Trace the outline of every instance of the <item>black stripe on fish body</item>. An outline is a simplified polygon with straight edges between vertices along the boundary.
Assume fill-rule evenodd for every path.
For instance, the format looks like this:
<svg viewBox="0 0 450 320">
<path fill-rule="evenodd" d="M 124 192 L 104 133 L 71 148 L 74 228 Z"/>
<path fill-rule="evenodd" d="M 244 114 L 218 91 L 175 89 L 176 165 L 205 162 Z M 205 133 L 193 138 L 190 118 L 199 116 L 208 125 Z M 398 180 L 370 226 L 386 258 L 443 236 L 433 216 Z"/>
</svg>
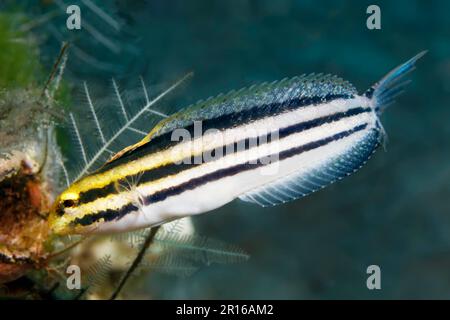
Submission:
<svg viewBox="0 0 450 320">
<path fill-rule="evenodd" d="M 236 112 L 228 113 L 212 119 L 198 120 L 201 121 L 203 131 L 211 129 L 223 130 L 241 125 L 247 123 L 270 117 L 299 108 L 308 106 L 312 106 L 333 101 L 339 99 L 350 99 L 354 97 L 351 95 L 339 94 L 341 95 L 328 95 L 324 97 L 298 97 L 275 103 L 260 105 L 256 105 L 250 108 Z M 161 151 L 166 150 L 178 143 L 178 141 L 173 141 L 172 137 L 172 131 L 153 137 L 150 142 L 136 148 L 126 153 L 119 158 L 107 164 L 93 174 L 104 172 L 119 165 L 125 164 L 133 160 L 138 159 L 149 154 Z M 194 123 L 183 128 L 190 133 L 191 137 L 194 137 Z"/>
<path fill-rule="evenodd" d="M 103 197 L 104 197 L 110 194 L 114 194 L 119 192 L 117 182 L 120 186 L 120 181 L 112 181 L 112 182 L 101 188 L 94 188 L 84 192 L 81 192 L 79 196 L 78 204 L 83 204 L 91 202 Z M 122 182 L 126 182 L 126 179 L 120 179 L 125 181 Z M 131 179 L 131 176 L 126 177 Z"/>
<path fill-rule="evenodd" d="M 190 169 L 199 165 L 196 161 L 196 154 L 182 160 L 180 164 L 172 163 L 145 171 L 141 173 L 127 176 L 117 181 L 113 181 L 104 187 L 100 188 L 91 189 L 85 192 L 80 193 L 79 202 L 81 204 L 90 202 L 102 197 L 105 197 L 110 194 L 115 194 L 120 192 L 116 185 L 126 185 L 130 181 L 136 181 L 137 185 L 152 181 Z M 370 112 L 370 108 L 356 107 L 345 111 L 309 120 L 283 128 L 279 129 L 278 134 L 278 139 L 282 139 L 290 135 L 314 128 L 322 125 L 360 114 Z M 215 161 L 227 155 L 228 150 L 232 150 L 247 151 L 253 147 L 257 147 L 270 142 L 274 133 L 270 133 L 264 136 L 267 139 L 261 139 L 261 136 L 258 137 L 258 145 L 255 145 L 254 138 L 246 138 L 221 147 L 222 151 L 212 157 Z M 203 154 L 212 154 L 214 150 L 219 150 L 216 148 L 204 151 Z M 254 140 L 252 144 L 250 140 Z"/>
<path fill-rule="evenodd" d="M 102 220 L 106 222 L 117 220 L 132 212 L 138 211 L 139 209 L 134 203 L 129 203 L 116 210 L 110 209 L 104 210 L 84 215 L 83 217 L 75 219 L 70 223 L 72 227 L 83 226 L 88 226 L 92 224 Z"/>
<path fill-rule="evenodd" d="M 173 187 L 158 191 L 151 195 L 143 197 L 143 205 L 147 206 L 151 204 L 163 201 L 169 197 L 178 195 L 186 191 L 195 189 L 210 182 L 231 176 L 247 171 L 256 169 L 263 166 L 268 165 L 260 159 L 255 163 L 248 162 L 221 169 L 190 180 Z M 363 130 L 367 128 L 368 124 L 366 123 L 357 126 L 352 129 L 340 132 L 329 137 L 318 140 L 280 152 L 278 156 L 279 161 L 284 160 L 303 153 L 309 151 L 319 148 Z M 133 203 L 129 203 L 117 210 L 108 209 L 88 214 L 80 218 L 76 218 L 71 224 L 74 226 L 88 226 L 103 219 L 107 221 L 117 220 L 129 213 L 137 210 L 137 208 Z"/>
</svg>

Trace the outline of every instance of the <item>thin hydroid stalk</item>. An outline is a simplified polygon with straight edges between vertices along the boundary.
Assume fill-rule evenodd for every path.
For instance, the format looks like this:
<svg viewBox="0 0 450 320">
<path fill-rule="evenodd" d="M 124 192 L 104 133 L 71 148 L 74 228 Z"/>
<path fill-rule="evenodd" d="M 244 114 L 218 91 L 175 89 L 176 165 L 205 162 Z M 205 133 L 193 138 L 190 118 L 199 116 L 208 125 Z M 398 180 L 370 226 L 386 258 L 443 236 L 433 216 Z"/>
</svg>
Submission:
<svg viewBox="0 0 450 320">
<path fill-rule="evenodd" d="M 146 238 L 145 241 L 140 250 L 129 269 L 127 271 L 125 275 L 121 280 L 121 281 L 116 289 L 111 296 L 109 300 L 115 300 L 116 298 L 131 275 L 141 262 L 147 250 L 153 242 L 156 234 L 160 227 L 160 226 L 151 229 L 149 234 Z"/>
</svg>

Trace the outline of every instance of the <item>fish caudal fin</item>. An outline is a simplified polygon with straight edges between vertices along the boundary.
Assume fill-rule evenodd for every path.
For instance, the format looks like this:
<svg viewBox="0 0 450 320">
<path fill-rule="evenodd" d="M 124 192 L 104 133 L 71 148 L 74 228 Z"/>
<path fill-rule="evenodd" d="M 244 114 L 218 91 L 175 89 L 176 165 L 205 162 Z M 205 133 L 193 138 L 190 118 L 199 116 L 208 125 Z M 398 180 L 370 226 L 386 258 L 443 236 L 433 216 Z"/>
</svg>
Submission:
<svg viewBox="0 0 450 320">
<path fill-rule="evenodd" d="M 375 101 L 376 110 L 379 115 L 390 105 L 395 102 L 395 98 L 399 96 L 404 90 L 405 86 L 412 82 L 409 80 L 402 80 L 404 76 L 411 72 L 415 69 L 415 63 L 428 52 L 427 51 L 423 51 L 418 54 L 406 62 L 394 69 L 368 90 L 366 91 L 365 96 Z"/>
</svg>

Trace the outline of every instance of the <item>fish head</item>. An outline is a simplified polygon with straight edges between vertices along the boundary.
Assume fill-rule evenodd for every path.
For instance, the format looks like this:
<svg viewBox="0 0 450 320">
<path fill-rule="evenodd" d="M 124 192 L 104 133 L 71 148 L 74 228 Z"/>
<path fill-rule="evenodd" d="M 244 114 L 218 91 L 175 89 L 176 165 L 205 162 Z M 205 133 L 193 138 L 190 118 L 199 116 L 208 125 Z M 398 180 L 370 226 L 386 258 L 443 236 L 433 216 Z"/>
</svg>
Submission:
<svg viewBox="0 0 450 320">
<path fill-rule="evenodd" d="M 92 188 L 92 181 L 95 180 L 88 176 L 72 184 L 57 197 L 51 208 L 49 218 L 49 224 L 53 233 L 61 235 L 72 234 L 81 234 L 90 232 L 93 226 L 90 224 L 83 224 L 77 223 L 83 218 L 87 219 L 94 213 L 93 204 L 83 202 L 81 198 L 83 193 Z"/>
<path fill-rule="evenodd" d="M 60 235 L 75 233 L 75 228 L 73 225 L 73 218 L 77 216 L 79 212 L 78 204 L 79 194 L 75 192 L 70 187 L 58 196 L 53 205 L 50 211 L 49 222 L 50 227 L 53 232 Z"/>
</svg>

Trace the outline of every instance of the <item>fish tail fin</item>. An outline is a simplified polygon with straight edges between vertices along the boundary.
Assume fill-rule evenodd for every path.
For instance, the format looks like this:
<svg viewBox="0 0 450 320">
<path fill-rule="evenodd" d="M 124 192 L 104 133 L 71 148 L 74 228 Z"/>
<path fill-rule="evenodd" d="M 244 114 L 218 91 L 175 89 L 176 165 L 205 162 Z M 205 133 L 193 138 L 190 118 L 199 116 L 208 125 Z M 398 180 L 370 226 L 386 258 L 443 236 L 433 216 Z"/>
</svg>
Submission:
<svg viewBox="0 0 450 320">
<path fill-rule="evenodd" d="M 397 97 L 403 92 L 405 87 L 412 81 L 408 80 L 402 80 L 404 77 L 415 69 L 415 63 L 428 52 L 427 51 L 423 51 L 418 54 L 406 62 L 391 71 L 379 81 L 373 85 L 370 89 L 365 92 L 365 96 L 373 100 L 378 115 L 381 115 L 388 106 L 394 103 L 396 97 Z"/>
</svg>

